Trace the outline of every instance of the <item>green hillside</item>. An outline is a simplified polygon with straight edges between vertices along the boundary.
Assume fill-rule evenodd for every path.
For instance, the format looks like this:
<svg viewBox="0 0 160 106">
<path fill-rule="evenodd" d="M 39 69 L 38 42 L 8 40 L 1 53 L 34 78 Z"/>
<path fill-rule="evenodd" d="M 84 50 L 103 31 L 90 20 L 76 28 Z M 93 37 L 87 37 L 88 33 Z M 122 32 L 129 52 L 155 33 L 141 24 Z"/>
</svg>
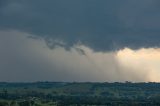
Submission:
<svg viewBox="0 0 160 106">
<path fill-rule="evenodd" d="M 114 83 L 92 83 L 88 82 L 84 83 L 80 83 L 54 82 L 47 82 L 25 83 L 9 83 L 1 82 L 0 85 L 0 106 L 78 106 L 92 106 L 90 105 L 99 106 L 123 106 L 134 105 L 132 106 L 138 105 L 142 106 L 151 105 L 155 106 L 155 105 L 159 106 L 160 104 L 160 83 L 129 83 L 131 82 L 121 83 L 116 82 Z"/>
</svg>

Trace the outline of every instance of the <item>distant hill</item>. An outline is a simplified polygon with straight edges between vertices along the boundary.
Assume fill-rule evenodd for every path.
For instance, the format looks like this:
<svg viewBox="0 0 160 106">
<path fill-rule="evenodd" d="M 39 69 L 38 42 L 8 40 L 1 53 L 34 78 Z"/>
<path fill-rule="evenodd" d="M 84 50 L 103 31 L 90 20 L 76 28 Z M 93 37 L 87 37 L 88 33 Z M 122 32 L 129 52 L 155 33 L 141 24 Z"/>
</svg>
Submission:
<svg viewBox="0 0 160 106">
<path fill-rule="evenodd" d="M 25 83 L 13 83 L 1 82 L 0 85 L 0 99 L 3 100 L 9 100 L 7 101 L 14 100 L 18 100 L 16 101 L 25 100 L 29 100 L 35 98 L 37 99 L 35 100 L 45 100 L 57 102 L 64 105 L 71 104 L 81 104 L 100 105 L 104 105 L 109 104 L 107 105 L 126 104 L 148 104 L 152 105 L 155 104 L 160 105 L 160 83 L 130 83 L 132 82 L 121 83 L 117 82 L 113 83 L 106 83 L 108 82 L 103 83 L 83 82 L 85 83 L 72 82 L 74 83 L 66 82 L 45 82 Z"/>
</svg>

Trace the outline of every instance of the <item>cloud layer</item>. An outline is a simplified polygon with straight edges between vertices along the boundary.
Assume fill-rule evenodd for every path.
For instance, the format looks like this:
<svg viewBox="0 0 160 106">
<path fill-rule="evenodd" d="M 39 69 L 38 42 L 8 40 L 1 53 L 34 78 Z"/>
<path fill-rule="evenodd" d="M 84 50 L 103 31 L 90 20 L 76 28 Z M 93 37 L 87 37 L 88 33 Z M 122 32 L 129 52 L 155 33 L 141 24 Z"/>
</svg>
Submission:
<svg viewBox="0 0 160 106">
<path fill-rule="evenodd" d="M 46 0 L 48 1 L 40 0 L 35 1 L 31 0 L 0 0 L 0 81 L 46 81 L 44 80 L 53 81 L 131 81 L 160 81 L 160 66 L 160 41 L 160 10 L 160 0 L 113 0 L 115 1 L 104 0 Z"/>
<path fill-rule="evenodd" d="M 109 82 L 118 81 L 160 81 L 160 76 L 159 72 L 160 68 L 159 66 L 160 60 L 160 48 L 153 48 L 134 50 L 127 48 L 116 51 L 100 52 L 95 51 L 87 46 L 82 44 L 78 44 L 78 43 L 74 45 L 68 50 L 62 46 L 56 45 L 52 50 L 47 46 L 43 37 L 35 38 L 37 36 L 23 32 L 12 30 L 1 30 L 0 33 L 0 81 L 104 81 L 111 81 Z M 61 44 L 66 45 L 62 41 L 54 40 L 53 43 L 58 42 Z"/>
<path fill-rule="evenodd" d="M 104 0 L 58 0 L 46 0 L 48 1 L 40 0 L 36 1 L 30 0 L 21 0 L 23 1 L 15 0 L 0 0 L 0 29 L 12 29 L 34 34 L 35 35 L 43 37 L 48 41 L 48 39 L 57 39 L 65 42 L 67 47 L 70 47 L 74 45 L 78 42 L 82 42 L 82 44 L 86 45 L 91 48 L 97 51 L 105 51 L 121 49 L 128 47 L 134 49 L 138 49 L 142 47 L 160 47 L 159 39 L 160 40 L 159 34 L 160 34 L 160 12 L 159 0 L 126 0 L 116 0 L 112 1 Z"/>
</svg>

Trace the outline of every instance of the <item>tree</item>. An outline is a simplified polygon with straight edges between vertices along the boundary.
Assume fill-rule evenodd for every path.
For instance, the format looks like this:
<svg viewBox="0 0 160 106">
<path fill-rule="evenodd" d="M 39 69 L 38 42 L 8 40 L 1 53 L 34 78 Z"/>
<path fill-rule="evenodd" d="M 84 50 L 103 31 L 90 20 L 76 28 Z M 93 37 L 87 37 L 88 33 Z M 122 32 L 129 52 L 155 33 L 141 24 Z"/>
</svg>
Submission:
<svg viewBox="0 0 160 106">
<path fill-rule="evenodd" d="M 31 106 L 33 106 L 35 104 L 34 100 L 31 100 L 30 102 Z"/>
<path fill-rule="evenodd" d="M 9 106 L 8 102 L 2 101 L 0 101 L 0 106 Z"/>
<path fill-rule="evenodd" d="M 16 101 L 11 101 L 10 106 L 16 106 Z"/>
<path fill-rule="evenodd" d="M 18 103 L 19 105 L 20 106 L 30 106 L 30 102 L 28 101 L 23 101 Z"/>
</svg>

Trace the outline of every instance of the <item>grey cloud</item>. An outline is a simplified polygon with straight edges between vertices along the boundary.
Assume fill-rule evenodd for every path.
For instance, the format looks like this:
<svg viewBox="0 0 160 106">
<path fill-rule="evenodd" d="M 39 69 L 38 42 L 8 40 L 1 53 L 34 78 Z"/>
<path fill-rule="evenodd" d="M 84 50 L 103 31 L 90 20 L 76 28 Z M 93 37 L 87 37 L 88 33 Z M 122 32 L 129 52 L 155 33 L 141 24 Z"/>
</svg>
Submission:
<svg viewBox="0 0 160 106">
<path fill-rule="evenodd" d="M 159 34 L 160 34 L 159 20 L 160 16 L 159 9 L 160 11 L 160 4 L 159 0 L 126 0 L 113 0 L 115 1 L 107 0 L 66 0 L 45 0 L 47 1 L 41 0 L 14 0 L 16 1 L 8 0 L 0 0 L 0 29 L 14 29 L 37 35 L 46 39 L 54 39 L 52 40 L 58 39 L 66 43 L 67 48 L 72 46 L 78 42 L 79 42 L 92 48 L 95 50 L 102 51 L 119 49 L 124 47 L 128 47 L 136 49 L 143 47 L 160 47 L 159 39 L 160 40 Z M 52 44 L 46 40 L 46 41 L 51 48 L 56 44 Z"/>
<path fill-rule="evenodd" d="M 140 69 L 132 70 L 122 66 L 118 61 L 116 57 L 116 52 L 96 52 L 87 46 L 78 44 L 73 46 L 70 50 L 67 50 L 61 46 L 58 46 L 53 49 L 49 49 L 45 43 L 44 39 L 32 39 L 35 35 L 17 31 L 9 31 L 3 30 L 5 31 L 0 31 L 0 81 L 37 81 L 97 81 L 111 81 L 109 82 L 118 81 L 148 81 L 148 74 L 144 71 Z"/>
</svg>

